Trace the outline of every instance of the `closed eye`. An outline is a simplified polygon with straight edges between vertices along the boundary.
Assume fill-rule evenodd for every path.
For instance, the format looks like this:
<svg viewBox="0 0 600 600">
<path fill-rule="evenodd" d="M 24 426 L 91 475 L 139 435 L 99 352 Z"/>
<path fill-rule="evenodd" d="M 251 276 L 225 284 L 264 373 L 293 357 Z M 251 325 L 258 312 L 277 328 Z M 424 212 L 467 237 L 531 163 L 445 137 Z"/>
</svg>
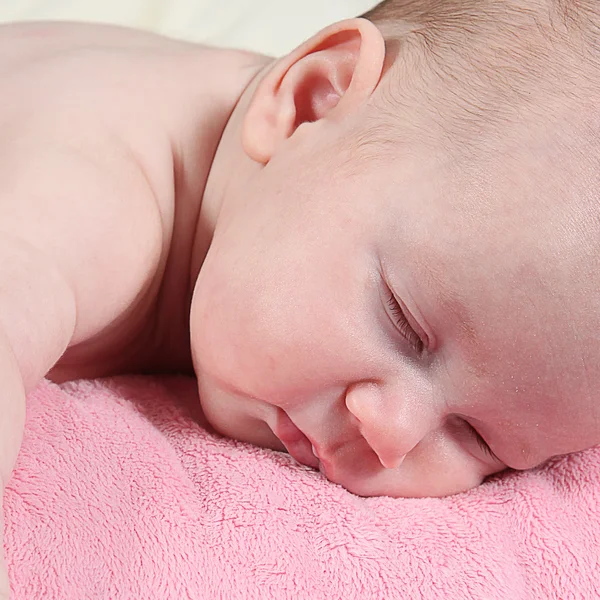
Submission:
<svg viewBox="0 0 600 600">
<path fill-rule="evenodd" d="M 501 463 L 504 462 L 500 460 L 491 449 L 489 445 L 481 435 L 471 424 L 466 421 L 464 421 L 469 429 L 470 433 L 472 434 L 480 448 L 484 453 L 493 460 L 497 462 Z"/>
<path fill-rule="evenodd" d="M 405 315 L 396 298 L 392 292 L 388 290 L 388 296 L 387 303 L 389 311 L 394 320 L 396 327 L 402 335 L 415 350 L 418 354 L 422 354 L 424 347 L 424 342 L 414 330 L 409 323 Z"/>
</svg>

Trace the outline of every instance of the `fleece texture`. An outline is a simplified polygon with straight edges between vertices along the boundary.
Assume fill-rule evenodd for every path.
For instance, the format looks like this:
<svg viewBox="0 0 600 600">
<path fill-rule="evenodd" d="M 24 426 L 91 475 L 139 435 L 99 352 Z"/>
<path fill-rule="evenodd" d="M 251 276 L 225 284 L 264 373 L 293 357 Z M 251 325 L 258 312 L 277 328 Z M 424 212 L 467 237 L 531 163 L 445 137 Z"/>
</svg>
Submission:
<svg viewBox="0 0 600 600">
<path fill-rule="evenodd" d="M 360 498 L 327 481 L 320 474 L 297 464 L 287 455 L 224 439 L 204 429 L 193 379 L 133 377 L 55 385 L 45 381 L 29 396 L 26 432 L 18 464 L 5 496 L 5 546 L 14 600 L 152 599 L 355 599 L 511 599 L 600 599 L 600 448 L 557 459 L 531 472 L 504 474 L 467 493 L 441 499 Z"/>
</svg>

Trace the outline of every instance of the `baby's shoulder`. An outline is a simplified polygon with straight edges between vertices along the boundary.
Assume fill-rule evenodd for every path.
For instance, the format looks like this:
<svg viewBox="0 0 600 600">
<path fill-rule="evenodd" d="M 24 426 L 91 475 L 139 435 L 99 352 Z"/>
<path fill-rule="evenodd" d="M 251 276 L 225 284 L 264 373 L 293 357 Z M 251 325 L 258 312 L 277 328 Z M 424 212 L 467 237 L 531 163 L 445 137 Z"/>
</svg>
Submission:
<svg viewBox="0 0 600 600">
<path fill-rule="evenodd" d="M 127 29 L 90 25 L 60 24 L 26 24 L 0 27 L 0 233 L 9 229 L 32 266 L 24 270 L 23 290 L 42 272 L 55 271 L 66 284 L 75 304 L 77 318 L 66 357 L 79 367 L 84 363 L 97 364 L 100 354 L 111 355 L 140 340 L 160 309 L 157 298 L 175 306 L 180 300 L 163 293 L 162 282 L 188 271 L 180 266 L 188 264 L 202 195 L 215 151 L 239 91 L 236 70 L 243 70 L 245 57 Z M 40 300 L 26 311 L 52 319 L 44 313 L 49 283 L 34 296 Z M 0 251 L 0 263 L 8 259 L 13 247 Z M 12 302 L 13 312 L 21 309 L 23 302 Z M 174 294 L 186 287 L 176 284 Z M 0 292 L 4 275 L 0 272 Z"/>
<path fill-rule="evenodd" d="M 148 32 L 113 26 L 75 23 L 21 23 L 0 26 L 0 87 L 2 94 L 0 105 L 0 157 L 24 150 L 28 156 L 27 143 L 40 151 L 45 143 L 55 155 L 57 146 L 87 156 L 93 161 L 103 161 L 114 155 L 120 164 L 133 163 L 140 167 L 167 217 L 172 208 L 172 192 L 175 163 L 189 162 L 194 164 L 194 177 L 205 177 L 211 165 L 215 150 L 231 108 L 231 97 L 237 93 L 249 61 L 249 53 L 218 49 L 168 38 Z M 193 188 L 203 187 L 204 181 L 193 181 Z"/>
</svg>

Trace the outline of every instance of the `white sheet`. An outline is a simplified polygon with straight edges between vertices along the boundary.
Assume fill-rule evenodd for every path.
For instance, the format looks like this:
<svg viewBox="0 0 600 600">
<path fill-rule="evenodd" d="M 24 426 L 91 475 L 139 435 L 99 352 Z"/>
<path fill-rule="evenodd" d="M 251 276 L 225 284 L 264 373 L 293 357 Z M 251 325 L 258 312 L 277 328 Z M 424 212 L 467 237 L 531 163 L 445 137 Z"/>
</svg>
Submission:
<svg viewBox="0 0 600 600">
<path fill-rule="evenodd" d="M 251 50 L 273 55 L 280 55 L 288 51 L 321 28 L 338 20 L 359 15 L 376 4 L 377 0 L 0 0 L 0 21 L 37 20 L 41 19 L 104 22 L 146 29 L 183 39 Z"/>
</svg>

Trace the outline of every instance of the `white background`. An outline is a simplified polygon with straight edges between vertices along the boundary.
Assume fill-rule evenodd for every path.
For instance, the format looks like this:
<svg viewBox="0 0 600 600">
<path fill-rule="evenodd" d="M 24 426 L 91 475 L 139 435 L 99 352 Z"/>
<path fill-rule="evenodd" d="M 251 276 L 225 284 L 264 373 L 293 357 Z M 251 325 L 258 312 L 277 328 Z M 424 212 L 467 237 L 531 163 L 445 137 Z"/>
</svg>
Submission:
<svg viewBox="0 0 600 600">
<path fill-rule="evenodd" d="M 284 54 L 321 28 L 338 20 L 359 15 L 376 4 L 378 0 L 0 0 L 0 21 L 31 20 L 69 20 L 103 22 L 147 29 L 175 37 L 218 45 L 236 47 L 276 55 Z"/>
</svg>

